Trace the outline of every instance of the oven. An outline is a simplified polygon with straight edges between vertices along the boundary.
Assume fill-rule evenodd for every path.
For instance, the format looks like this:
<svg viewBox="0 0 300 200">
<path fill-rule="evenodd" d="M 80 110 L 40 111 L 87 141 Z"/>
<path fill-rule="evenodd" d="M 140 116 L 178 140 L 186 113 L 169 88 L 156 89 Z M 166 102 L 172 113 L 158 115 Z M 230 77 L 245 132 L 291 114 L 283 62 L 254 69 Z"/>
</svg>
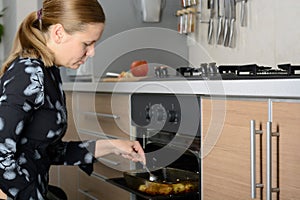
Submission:
<svg viewBox="0 0 300 200">
<path fill-rule="evenodd" d="M 151 188 L 147 190 L 141 190 L 137 187 L 132 187 L 145 179 L 147 185 L 153 182 L 148 180 L 148 173 L 140 163 L 134 164 L 132 171 L 133 180 L 128 180 L 125 171 L 124 177 L 109 179 L 109 182 L 131 193 L 132 200 L 140 200 L 149 199 L 153 200 L 172 199 L 184 199 L 199 200 L 201 197 L 201 164 L 200 147 L 201 143 L 200 138 L 200 101 L 198 95 L 162 94 L 145 94 L 137 93 L 131 95 L 131 112 L 132 134 L 133 139 L 139 140 L 142 145 L 146 155 L 147 166 L 152 173 L 159 178 L 157 181 L 159 185 L 156 189 L 160 191 L 152 191 Z M 168 192 L 162 189 L 166 184 L 168 187 Z M 187 189 L 179 191 L 177 186 Z"/>
</svg>

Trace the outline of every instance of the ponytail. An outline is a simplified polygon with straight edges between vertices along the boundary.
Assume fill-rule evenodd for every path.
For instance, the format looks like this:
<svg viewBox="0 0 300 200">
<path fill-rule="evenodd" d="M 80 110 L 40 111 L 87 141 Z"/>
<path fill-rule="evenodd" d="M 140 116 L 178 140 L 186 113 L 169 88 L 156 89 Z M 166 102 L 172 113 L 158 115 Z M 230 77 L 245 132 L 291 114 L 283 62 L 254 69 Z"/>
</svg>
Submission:
<svg viewBox="0 0 300 200">
<path fill-rule="evenodd" d="M 47 67 L 54 65 L 54 58 L 53 54 L 50 49 L 46 45 L 46 40 L 44 35 L 39 29 L 39 21 L 36 12 L 33 12 L 27 16 L 20 25 L 14 40 L 13 46 L 11 50 L 10 55 L 4 63 L 3 63 L 1 71 L 1 76 L 5 72 L 14 60 L 18 57 L 22 57 L 41 58 Z"/>
<path fill-rule="evenodd" d="M 54 65 L 54 54 L 47 46 L 47 40 L 49 27 L 54 24 L 62 24 L 66 32 L 70 34 L 75 32 L 84 30 L 84 25 L 91 23 L 105 23 L 105 15 L 101 6 L 97 0 L 43 0 L 43 8 L 35 12 L 30 13 L 24 20 L 19 27 L 9 56 L 3 64 L 0 72 L 0 76 L 6 71 L 14 60 L 18 57 L 28 57 L 40 59 L 44 62 L 45 67 L 50 67 Z"/>
</svg>

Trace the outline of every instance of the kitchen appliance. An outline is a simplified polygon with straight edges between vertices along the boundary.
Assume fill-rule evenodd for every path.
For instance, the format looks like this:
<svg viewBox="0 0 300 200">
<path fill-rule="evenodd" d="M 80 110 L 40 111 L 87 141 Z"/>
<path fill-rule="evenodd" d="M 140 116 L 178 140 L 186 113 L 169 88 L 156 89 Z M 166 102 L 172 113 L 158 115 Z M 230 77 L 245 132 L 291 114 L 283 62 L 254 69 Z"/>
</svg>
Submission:
<svg viewBox="0 0 300 200">
<path fill-rule="evenodd" d="M 233 65 L 218 65 L 213 62 L 211 63 L 203 63 L 198 67 L 180 67 L 176 69 L 176 75 L 160 76 L 150 77 L 144 80 L 154 81 L 161 80 L 240 80 L 247 79 L 252 80 L 259 79 L 285 79 L 300 78 L 300 65 L 284 64 L 278 64 L 276 69 L 268 66 L 262 66 L 255 64 Z"/>
<path fill-rule="evenodd" d="M 267 66 L 259 66 L 256 64 L 249 64 L 247 65 L 222 65 L 218 67 L 218 70 L 224 80 L 231 79 L 273 79 L 300 78 L 300 66 L 288 64 L 280 64 L 277 69 Z"/>
<path fill-rule="evenodd" d="M 126 190 L 132 194 L 132 199 L 136 200 L 153 199 L 151 200 L 175 199 L 182 200 L 187 199 L 196 200 L 200 200 L 201 181 L 200 136 L 200 108 L 199 97 L 195 95 L 156 94 L 148 94 L 136 93 L 131 96 L 131 111 L 132 125 L 135 139 L 139 140 L 146 154 L 147 166 L 158 179 L 157 181 L 149 182 L 149 174 L 140 163 L 136 163 L 134 169 L 128 172 L 124 172 L 124 177 L 114 178 L 107 180 L 111 183 Z M 150 192 L 142 189 L 152 184 L 160 186 L 154 188 Z M 182 192 L 178 192 L 183 185 L 186 190 Z M 159 192 L 160 189 L 168 189 Z"/>
</svg>

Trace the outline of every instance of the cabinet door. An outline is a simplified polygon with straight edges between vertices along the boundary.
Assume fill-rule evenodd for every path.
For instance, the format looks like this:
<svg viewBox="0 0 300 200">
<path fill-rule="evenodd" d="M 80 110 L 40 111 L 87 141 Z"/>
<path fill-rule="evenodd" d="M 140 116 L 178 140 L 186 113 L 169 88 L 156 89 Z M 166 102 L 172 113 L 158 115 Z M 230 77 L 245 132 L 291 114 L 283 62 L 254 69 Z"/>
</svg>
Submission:
<svg viewBox="0 0 300 200">
<path fill-rule="evenodd" d="M 97 94 L 89 93 L 77 93 L 75 105 L 76 105 L 76 111 L 75 115 L 76 123 L 77 128 L 95 133 L 100 134 L 111 136 L 119 138 L 124 138 L 128 139 L 130 135 L 130 129 L 129 108 L 130 110 L 129 101 L 129 95 L 125 94 L 95 93 Z"/>
<path fill-rule="evenodd" d="M 80 178 L 79 185 L 79 192 L 83 193 L 86 195 L 84 196 L 94 197 L 94 199 L 105 200 L 129 200 L 130 198 L 130 193 L 105 181 L 105 180 L 98 177 L 94 174 L 90 175 L 92 176 L 87 176 L 87 175 L 81 172 L 79 172 L 79 180 Z M 83 199 L 87 199 L 89 198 L 85 198 Z"/>
<path fill-rule="evenodd" d="M 56 186 L 61 187 L 67 195 L 69 199 L 77 199 L 78 181 L 78 167 L 76 166 L 51 166 L 49 178 L 50 178 L 49 183 Z M 68 128 L 65 136 L 63 139 L 64 141 L 73 140 L 79 140 L 79 139 L 74 122 L 72 106 L 72 92 L 66 92 L 66 104 L 68 112 Z"/>
<path fill-rule="evenodd" d="M 259 125 L 267 123 L 268 115 L 268 101 L 254 101 L 232 100 L 220 100 L 202 99 L 202 181 L 202 190 L 203 200 L 247 200 L 251 199 L 250 146 L 250 120 L 256 120 L 256 129 L 259 129 Z M 258 163 L 257 169 L 256 178 L 260 181 L 261 171 L 260 167 Z M 256 145 L 257 159 L 257 163 L 259 158 L 260 145 Z M 261 142 L 260 136 L 257 136 L 256 143 Z M 260 199 L 260 192 L 257 192 L 257 199 Z M 221 126 L 220 131 L 216 128 Z"/>
<path fill-rule="evenodd" d="M 79 168 L 76 166 L 59 166 L 59 181 L 61 188 L 65 191 L 68 196 L 68 199 L 78 199 L 77 194 L 75 191 L 77 191 L 78 187 L 78 172 Z M 68 128 L 66 134 L 63 139 L 65 141 L 79 141 L 80 139 L 79 137 L 76 129 L 74 120 L 73 115 L 74 110 L 72 108 L 72 104 L 74 100 L 73 97 L 72 92 L 66 92 L 66 104 L 68 112 Z"/>
<path fill-rule="evenodd" d="M 273 111 L 272 115 L 273 119 L 273 132 L 276 131 L 276 127 L 279 127 L 279 150 L 278 148 L 279 156 L 279 179 L 280 195 L 280 199 L 287 200 L 294 200 L 299 199 L 300 195 L 300 148 L 299 144 L 300 140 L 300 102 L 273 102 Z M 272 170 L 272 187 L 277 187 L 277 180 L 276 167 L 273 163 Z M 272 152 L 277 151 L 276 145 L 272 145 Z M 273 199 L 276 199 L 276 194 L 272 194 Z M 272 139 L 273 143 L 277 139 Z M 273 161 L 277 158 L 273 156 Z"/>
<path fill-rule="evenodd" d="M 103 156 L 100 158 L 98 158 L 98 162 L 94 163 L 94 172 L 100 174 L 102 177 L 107 178 L 112 178 L 121 177 L 123 176 L 123 172 L 126 171 L 130 170 L 131 162 L 130 160 L 126 159 L 119 155 L 112 154 L 108 154 L 110 155 Z M 94 140 L 101 139 L 96 135 L 92 135 L 81 133 L 79 133 L 81 139 L 84 140 Z"/>
</svg>

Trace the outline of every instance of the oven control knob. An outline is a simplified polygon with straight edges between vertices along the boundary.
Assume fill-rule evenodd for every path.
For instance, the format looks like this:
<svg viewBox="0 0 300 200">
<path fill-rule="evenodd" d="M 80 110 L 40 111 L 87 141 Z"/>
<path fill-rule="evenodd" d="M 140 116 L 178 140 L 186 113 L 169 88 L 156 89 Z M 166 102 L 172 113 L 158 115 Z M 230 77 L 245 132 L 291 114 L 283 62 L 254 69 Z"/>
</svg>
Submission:
<svg viewBox="0 0 300 200">
<path fill-rule="evenodd" d="M 164 119 L 164 110 L 162 109 L 157 109 L 157 121 L 163 121 Z"/>
<path fill-rule="evenodd" d="M 178 122 L 178 118 L 177 114 L 175 110 L 170 110 L 169 113 L 169 122 L 177 123 Z"/>
<path fill-rule="evenodd" d="M 150 111 L 150 106 L 147 105 L 145 109 L 146 121 L 150 121 L 151 120 Z"/>
<path fill-rule="evenodd" d="M 167 114 L 165 108 L 160 104 L 156 104 L 152 106 L 151 107 L 149 114 L 151 119 L 151 121 L 156 122 L 165 122 L 167 118 Z"/>
</svg>

